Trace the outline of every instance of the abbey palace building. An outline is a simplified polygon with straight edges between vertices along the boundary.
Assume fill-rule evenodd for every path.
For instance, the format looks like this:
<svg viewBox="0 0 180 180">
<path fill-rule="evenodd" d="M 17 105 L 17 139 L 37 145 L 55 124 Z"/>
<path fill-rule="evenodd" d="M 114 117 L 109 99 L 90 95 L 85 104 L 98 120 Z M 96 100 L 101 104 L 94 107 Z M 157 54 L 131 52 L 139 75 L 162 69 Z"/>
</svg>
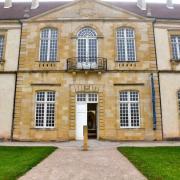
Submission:
<svg viewBox="0 0 180 180">
<path fill-rule="evenodd" d="M 41 2 L 33 9 L 31 3 L 23 2 L 12 3 L 9 7 L 5 7 L 4 3 L 0 3 L 0 139 L 4 140 L 27 141 L 60 141 L 83 140 L 83 127 L 87 125 L 89 138 L 101 140 L 138 140 L 157 141 L 171 139 L 180 139 L 180 4 L 148 4 L 139 5 L 134 2 L 119 2 L 95 0 L 74 0 L 76 1 Z"/>
</svg>

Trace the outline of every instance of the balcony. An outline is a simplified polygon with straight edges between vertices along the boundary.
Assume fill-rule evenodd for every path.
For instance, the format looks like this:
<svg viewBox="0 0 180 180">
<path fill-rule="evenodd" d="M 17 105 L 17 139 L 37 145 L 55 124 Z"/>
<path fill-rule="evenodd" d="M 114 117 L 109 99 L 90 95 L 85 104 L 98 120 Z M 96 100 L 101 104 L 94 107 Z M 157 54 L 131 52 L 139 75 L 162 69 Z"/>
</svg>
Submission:
<svg viewBox="0 0 180 180">
<path fill-rule="evenodd" d="M 107 60 L 106 58 L 98 57 L 76 57 L 72 58 L 68 58 L 67 61 L 67 71 L 95 71 L 102 72 L 107 70 Z"/>
</svg>

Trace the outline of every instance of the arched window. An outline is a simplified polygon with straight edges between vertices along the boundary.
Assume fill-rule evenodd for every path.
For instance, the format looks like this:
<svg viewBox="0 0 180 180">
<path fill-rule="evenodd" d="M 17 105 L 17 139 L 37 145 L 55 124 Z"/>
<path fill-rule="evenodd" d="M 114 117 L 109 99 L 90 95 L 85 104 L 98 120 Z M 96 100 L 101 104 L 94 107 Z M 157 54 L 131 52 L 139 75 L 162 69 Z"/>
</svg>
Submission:
<svg viewBox="0 0 180 180">
<path fill-rule="evenodd" d="M 58 33 L 56 29 L 50 28 L 46 28 L 41 31 L 40 48 L 40 61 L 56 61 L 57 55 L 57 51 L 58 37 Z"/>
<path fill-rule="evenodd" d="M 91 28 L 88 28 L 88 27 L 80 30 L 77 36 L 78 38 L 77 42 L 78 50 L 78 62 L 90 62 L 88 63 L 96 62 L 97 60 L 97 35 L 95 31 Z"/>
<path fill-rule="evenodd" d="M 136 61 L 135 43 L 135 34 L 133 29 L 131 28 L 119 28 L 117 31 L 117 47 L 118 61 Z"/>
</svg>

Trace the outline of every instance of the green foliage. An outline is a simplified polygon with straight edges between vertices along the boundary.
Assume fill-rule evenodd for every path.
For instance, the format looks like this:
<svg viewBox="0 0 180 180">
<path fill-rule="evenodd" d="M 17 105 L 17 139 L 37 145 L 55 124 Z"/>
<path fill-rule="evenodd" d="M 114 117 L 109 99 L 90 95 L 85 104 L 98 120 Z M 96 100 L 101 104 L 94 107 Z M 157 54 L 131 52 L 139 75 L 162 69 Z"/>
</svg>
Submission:
<svg viewBox="0 0 180 180">
<path fill-rule="evenodd" d="M 57 148 L 54 147 L 0 147 L 0 180 L 14 180 L 21 176 L 22 175 L 36 165 L 50 154 Z"/>
<path fill-rule="evenodd" d="M 180 178 L 180 147 L 119 147 L 118 150 L 130 160 L 149 180 L 179 180 Z"/>
</svg>

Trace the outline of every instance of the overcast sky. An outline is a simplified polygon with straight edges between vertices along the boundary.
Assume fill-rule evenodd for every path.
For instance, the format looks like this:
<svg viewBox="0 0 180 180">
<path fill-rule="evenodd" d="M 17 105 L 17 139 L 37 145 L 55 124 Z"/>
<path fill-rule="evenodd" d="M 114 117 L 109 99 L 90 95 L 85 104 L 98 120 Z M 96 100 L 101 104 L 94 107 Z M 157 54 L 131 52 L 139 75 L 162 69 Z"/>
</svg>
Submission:
<svg viewBox="0 0 180 180">
<path fill-rule="evenodd" d="M 164 3 L 167 1 L 165 0 L 145 0 L 148 2 L 159 2 Z M 103 0 L 106 1 L 126 1 L 131 2 L 135 2 L 138 0 Z M 12 0 L 14 3 L 15 1 L 22 2 L 26 2 L 24 1 L 28 2 L 32 0 Z M 39 0 L 42 1 L 66 1 L 64 0 Z M 180 4 L 180 0 L 173 0 L 173 3 L 177 3 Z M 4 2 L 4 0 L 0 0 L 0 2 Z M 70 0 L 65 0 L 68 1 L 72 1 Z"/>
</svg>

